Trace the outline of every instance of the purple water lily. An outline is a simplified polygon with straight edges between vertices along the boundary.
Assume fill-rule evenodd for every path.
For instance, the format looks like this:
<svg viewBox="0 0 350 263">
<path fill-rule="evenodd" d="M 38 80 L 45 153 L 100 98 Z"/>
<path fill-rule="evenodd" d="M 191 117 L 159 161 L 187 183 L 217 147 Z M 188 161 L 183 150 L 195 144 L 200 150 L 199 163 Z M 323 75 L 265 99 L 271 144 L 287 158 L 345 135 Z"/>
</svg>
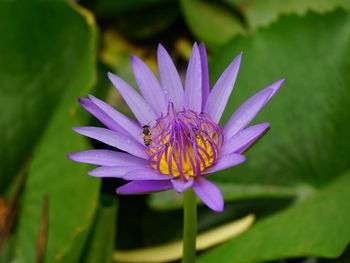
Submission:
<svg viewBox="0 0 350 263">
<path fill-rule="evenodd" d="M 122 79 L 112 73 L 108 74 L 110 80 L 118 90 L 138 121 L 132 120 L 102 101 L 90 95 L 89 99 L 79 98 L 80 104 L 104 124 L 107 128 L 91 127 L 76 127 L 72 129 L 78 133 L 97 140 L 126 152 L 98 149 L 72 153 L 67 156 L 74 161 L 98 165 L 99 167 L 89 172 L 89 175 L 99 177 L 116 177 L 131 181 L 116 189 L 118 194 L 133 194 L 154 192 L 173 188 L 178 192 L 182 192 L 191 187 L 199 198 L 211 209 L 218 212 L 223 211 L 224 204 L 222 194 L 219 188 L 204 177 L 209 174 L 244 162 L 245 158 L 241 153 L 266 132 L 269 127 L 268 122 L 246 127 L 249 123 L 282 85 L 283 79 L 276 82 L 252 96 L 237 109 L 223 127 L 219 127 L 219 122 L 235 83 L 241 61 L 242 53 L 233 60 L 210 90 L 206 50 L 204 45 L 194 44 L 185 79 L 184 88 L 174 64 L 166 50 L 159 44 L 158 49 L 158 62 L 160 83 L 144 62 L 135 56 L 131 56 L 131 65 L 141 95 Z"/>
</svg>

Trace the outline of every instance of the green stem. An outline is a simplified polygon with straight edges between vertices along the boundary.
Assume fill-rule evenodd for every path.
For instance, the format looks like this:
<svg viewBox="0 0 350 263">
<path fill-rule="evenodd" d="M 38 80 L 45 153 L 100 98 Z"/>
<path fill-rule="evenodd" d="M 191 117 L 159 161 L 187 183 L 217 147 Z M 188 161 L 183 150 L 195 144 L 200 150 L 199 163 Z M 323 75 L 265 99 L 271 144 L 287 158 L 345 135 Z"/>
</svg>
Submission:
<svg viewBox="0 0 350 263">
<path fill-rule="evenodd" d="M 194 263 L 196 255 L 196 246 L 197 224 L 197 209 L 196 196 L 192 188 L 190 188 L 184 192 L 184 217 L 183 240 L 183 252 L 182 263 Z"/>
</svg>

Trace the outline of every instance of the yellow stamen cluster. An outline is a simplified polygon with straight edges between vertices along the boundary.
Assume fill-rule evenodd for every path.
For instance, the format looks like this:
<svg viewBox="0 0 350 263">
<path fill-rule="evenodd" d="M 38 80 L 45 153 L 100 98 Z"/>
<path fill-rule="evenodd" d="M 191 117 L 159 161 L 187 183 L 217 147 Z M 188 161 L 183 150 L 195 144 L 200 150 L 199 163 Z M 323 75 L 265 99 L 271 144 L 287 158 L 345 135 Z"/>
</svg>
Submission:
<svg viewBox="0 0 350 263">
<path fill-rule="evenodd" d="M 198 114 L 192 111 L 188 110 L 177 112 L 172 108 L 166 116 L 158 119 L 156 125 L 152 128 L 152 143 L 147 149 L 150 165 L 161 173 L 176 176 L 181 176 L 184 180 L 192 176 L 198 176 L 207 168 L 211 166 L 218 159 L 219 151 L 222 145 L 223 137 L 221 128 L 211 120 L 207 114 Z"/>
</svg>

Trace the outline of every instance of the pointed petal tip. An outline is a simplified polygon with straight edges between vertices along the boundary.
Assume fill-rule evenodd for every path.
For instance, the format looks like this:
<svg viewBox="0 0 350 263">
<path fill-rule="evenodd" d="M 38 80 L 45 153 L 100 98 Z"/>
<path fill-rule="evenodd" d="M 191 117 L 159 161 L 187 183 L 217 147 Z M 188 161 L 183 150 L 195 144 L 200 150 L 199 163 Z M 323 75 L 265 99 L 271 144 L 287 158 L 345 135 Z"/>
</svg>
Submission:
<svg viewBox="0 0 350 263">
<path fill-rule="evenodd" d="M 237 61 L 235 62 L 240 63 L 242 59 L 243 53 L 244 52 L 240 52 L 235 58 L 234 61 Z"/>
<path fill-rule="evenodd" d="M 116 193 L 116 194 L 120 195 L 124 195 L 133 194 L 127 191 L 122 190 L 124 189 L 123 186 L 121 186 L 115 189 Z M 131 181 L 126 181 L 129 182 Z"/>
<path fill-rule="evenodd" d="M 138 65 L 142 64 L 146 65 L 144 61 L 140 58 L 137 56 L 133 54 L 133 55 L 130 56 L 130 63 L 133 68 L 138 66 Z"/>
<path fill-rule="evenodd" d="M 268 96 L 267 101 L 280 89 L 282 85 L 285 81 L 285 78 L 283 78 L 275 82 L 268 87 L 271 91 L 271 93 L 269 97 Z"/>
<path fill-rule="evenodd" d="M 256 124 L 255 127 L 256 127 L 262 130 L 262 131 L 266 131 L 266 130 L 270 129 L 270 123 L 263 123 L 259 124 Z"/>
<path fill-rule="evenodd" d="M 118 76 L 110 72 L 108 72 L 107 75 L 110 81 L 113 83 L 113 81 L 117 80 L 120 78 Z"/>
<path fill-rule="evenodd" d="M 221 213 L 224 211 L 224 203 L 222 203 L 222 206 L 214 207 L 210 207 L 210 210 L 211 208 L 214 212 Z"/>
<path fill-rule="evenodd" d="M 75 161 L 74 158 L 74 153 L 70 153 L 66 155 L 67 158 L 71 160 Z"/>
<path fill-rule="evenodd" d="M 270 85 L 272 89 L 277 90 L 280 88 L 285 81 L 287 79 L 283 78 L 279 80 Z"/>
<path fill-rule="evenodd" d="M 75 132 L 80 133 L 81 131 L 84 127 L 80 126 L 76 126 L 72 127 L 72 130 Z"/>
<path fill-rule="evenodd" d="M 89 99 L 82 97 L 78 97 L 77 100 L 79 104 L 83 106 L 85 104 L 89 101 Z"/>
<path fill-rule="evenodd" d="M 132 65 L 140 61 L 141 59 L 137 56 L 133 54 L 131 55 L 130 56 L 130 61 L 131 65 Z"/>
<path fill-rule="evenodd" d="M 167 54 L 168 53 L 165 48 L 160 42 L 157 47 L 157 55 L 158 57 L 164 54 L 165 53 Z"/>
<path fill-rule="evenodd" d="M 240 159 L 238 163 L 236 164 L 238 164 L 242 163 L 246 161 L 246 157 L 244 155 L 240 155 Z"/>
<path fill-rule="evenodd" d="M 108 72 L 107 75 L 109 79 L 112 83 L 115 87 L 116 86 L 116 82 L 120 81 L 119 80 L 119 77 L 116 75 L 110 72 Z"/>
<path fill-rule="evenodd" d="M 87 174 L 90 176 L 100 178 L 105 176 L 98 174 L 97 174 L 93 172 L 93 169 L 92 171 L 88 171 Z"/>
<path fill-rule="evenodd" d="M 175 191 L 179 193 L 183 192 L 192 186 L 194 181 L 192 176 L 185 182 L 179 178 L 174 178 L 170 180 L 172 184 Z"/>
<path fill-rule="evenodd" d="M 98 167 L 94 169 L 87 172 L 88 175 L 94 177 L 104 177 L 101 173 L 100 168 L 103 166 L 99 166 L 101 167 Z"/>
<path fill-rule="evenodd" d="M 88 171 L 87 174 L 90 176 L 96 177 L 95 176 L 93 171 L 95 170 L 90 170 L 92 171 Z"/>
<path fill-rule="evenodd" d="M 157 59 L 166 57 L 170 58 L 171 61 L 173 62 L 173 61 L 169 53 L 165 47 L 163 45 L 159 43 L 157 49 Z"/>
<path fill-rule="evenodd" d="M 224 208 L 224 200 L 221 191 L 216 185 L 205 178 L 203 177 L 198 177 L 192 187 L 198 198 L 202 200 L 203 203 L 211 209 L 216 212 L 223 212 Z"/>
<path fill-rule="evenodd" d="M 76 127 L 72 127 L 72 130 L 77 133 L 82 135 L 87 136 L 83 133 L 88 129 L 90 128 L 94 128 L 95 127 L 84 126 L 74 126 Z"/>
<path fill-rule="evenodd" d="M 96 97 L 92 95 L 89 94 L 88 96 L 91 101 L 96 105 L 98 106 L 99 103 L 106 103 Z"/>
<path fill-rule="evenodd" d="M 231 65 L 232 67 L 237 69 L 237 71 L 240 67 L 241 62 L 242 60 L 243 52 L 240 52 L 234 59 L 231 63 L 230 67 Z"/>
<path fill-rule="evenodd" d="M 270 123 L 269 123 L 265 122 L 267 123 L 262 123 L 260 124 L 263 129 L 269 128 L 270 127 Z"/>
<path fill-rule="evenodd" d="M 157 49 L 165 49 L 163 45 L 160 43 L 158 43 Z"/>
</svg>

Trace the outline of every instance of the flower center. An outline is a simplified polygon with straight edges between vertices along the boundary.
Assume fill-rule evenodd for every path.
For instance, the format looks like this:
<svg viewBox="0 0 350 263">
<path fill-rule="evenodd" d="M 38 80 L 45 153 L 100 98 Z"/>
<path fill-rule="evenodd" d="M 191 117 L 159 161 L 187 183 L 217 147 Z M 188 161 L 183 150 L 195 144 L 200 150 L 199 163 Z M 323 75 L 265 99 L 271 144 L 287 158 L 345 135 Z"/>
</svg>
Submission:
<svg viewBox="0 0 350 263">
<path fill-rule="evenodd" d="M 180 176 L 184 179 L 188 179 L 189 177 L 201 175 L 203 171 L 214 163 L 218 158 L 220 149 L 223 143 L 223 134 L 221 128 L 213 122 L 208 114 L 204 113 L 199 114 L 191 110 L 185 110 L 176 112 L 171 102 L 168 108 L 168 114 L 157 119 L 155 126 L 151 128 L 152 134 L 152 142 L 147 148 L 147 153 L 149 157 L 149 162 L 152 167 L 161 173 L 176 176 Z"/>
</svg>

